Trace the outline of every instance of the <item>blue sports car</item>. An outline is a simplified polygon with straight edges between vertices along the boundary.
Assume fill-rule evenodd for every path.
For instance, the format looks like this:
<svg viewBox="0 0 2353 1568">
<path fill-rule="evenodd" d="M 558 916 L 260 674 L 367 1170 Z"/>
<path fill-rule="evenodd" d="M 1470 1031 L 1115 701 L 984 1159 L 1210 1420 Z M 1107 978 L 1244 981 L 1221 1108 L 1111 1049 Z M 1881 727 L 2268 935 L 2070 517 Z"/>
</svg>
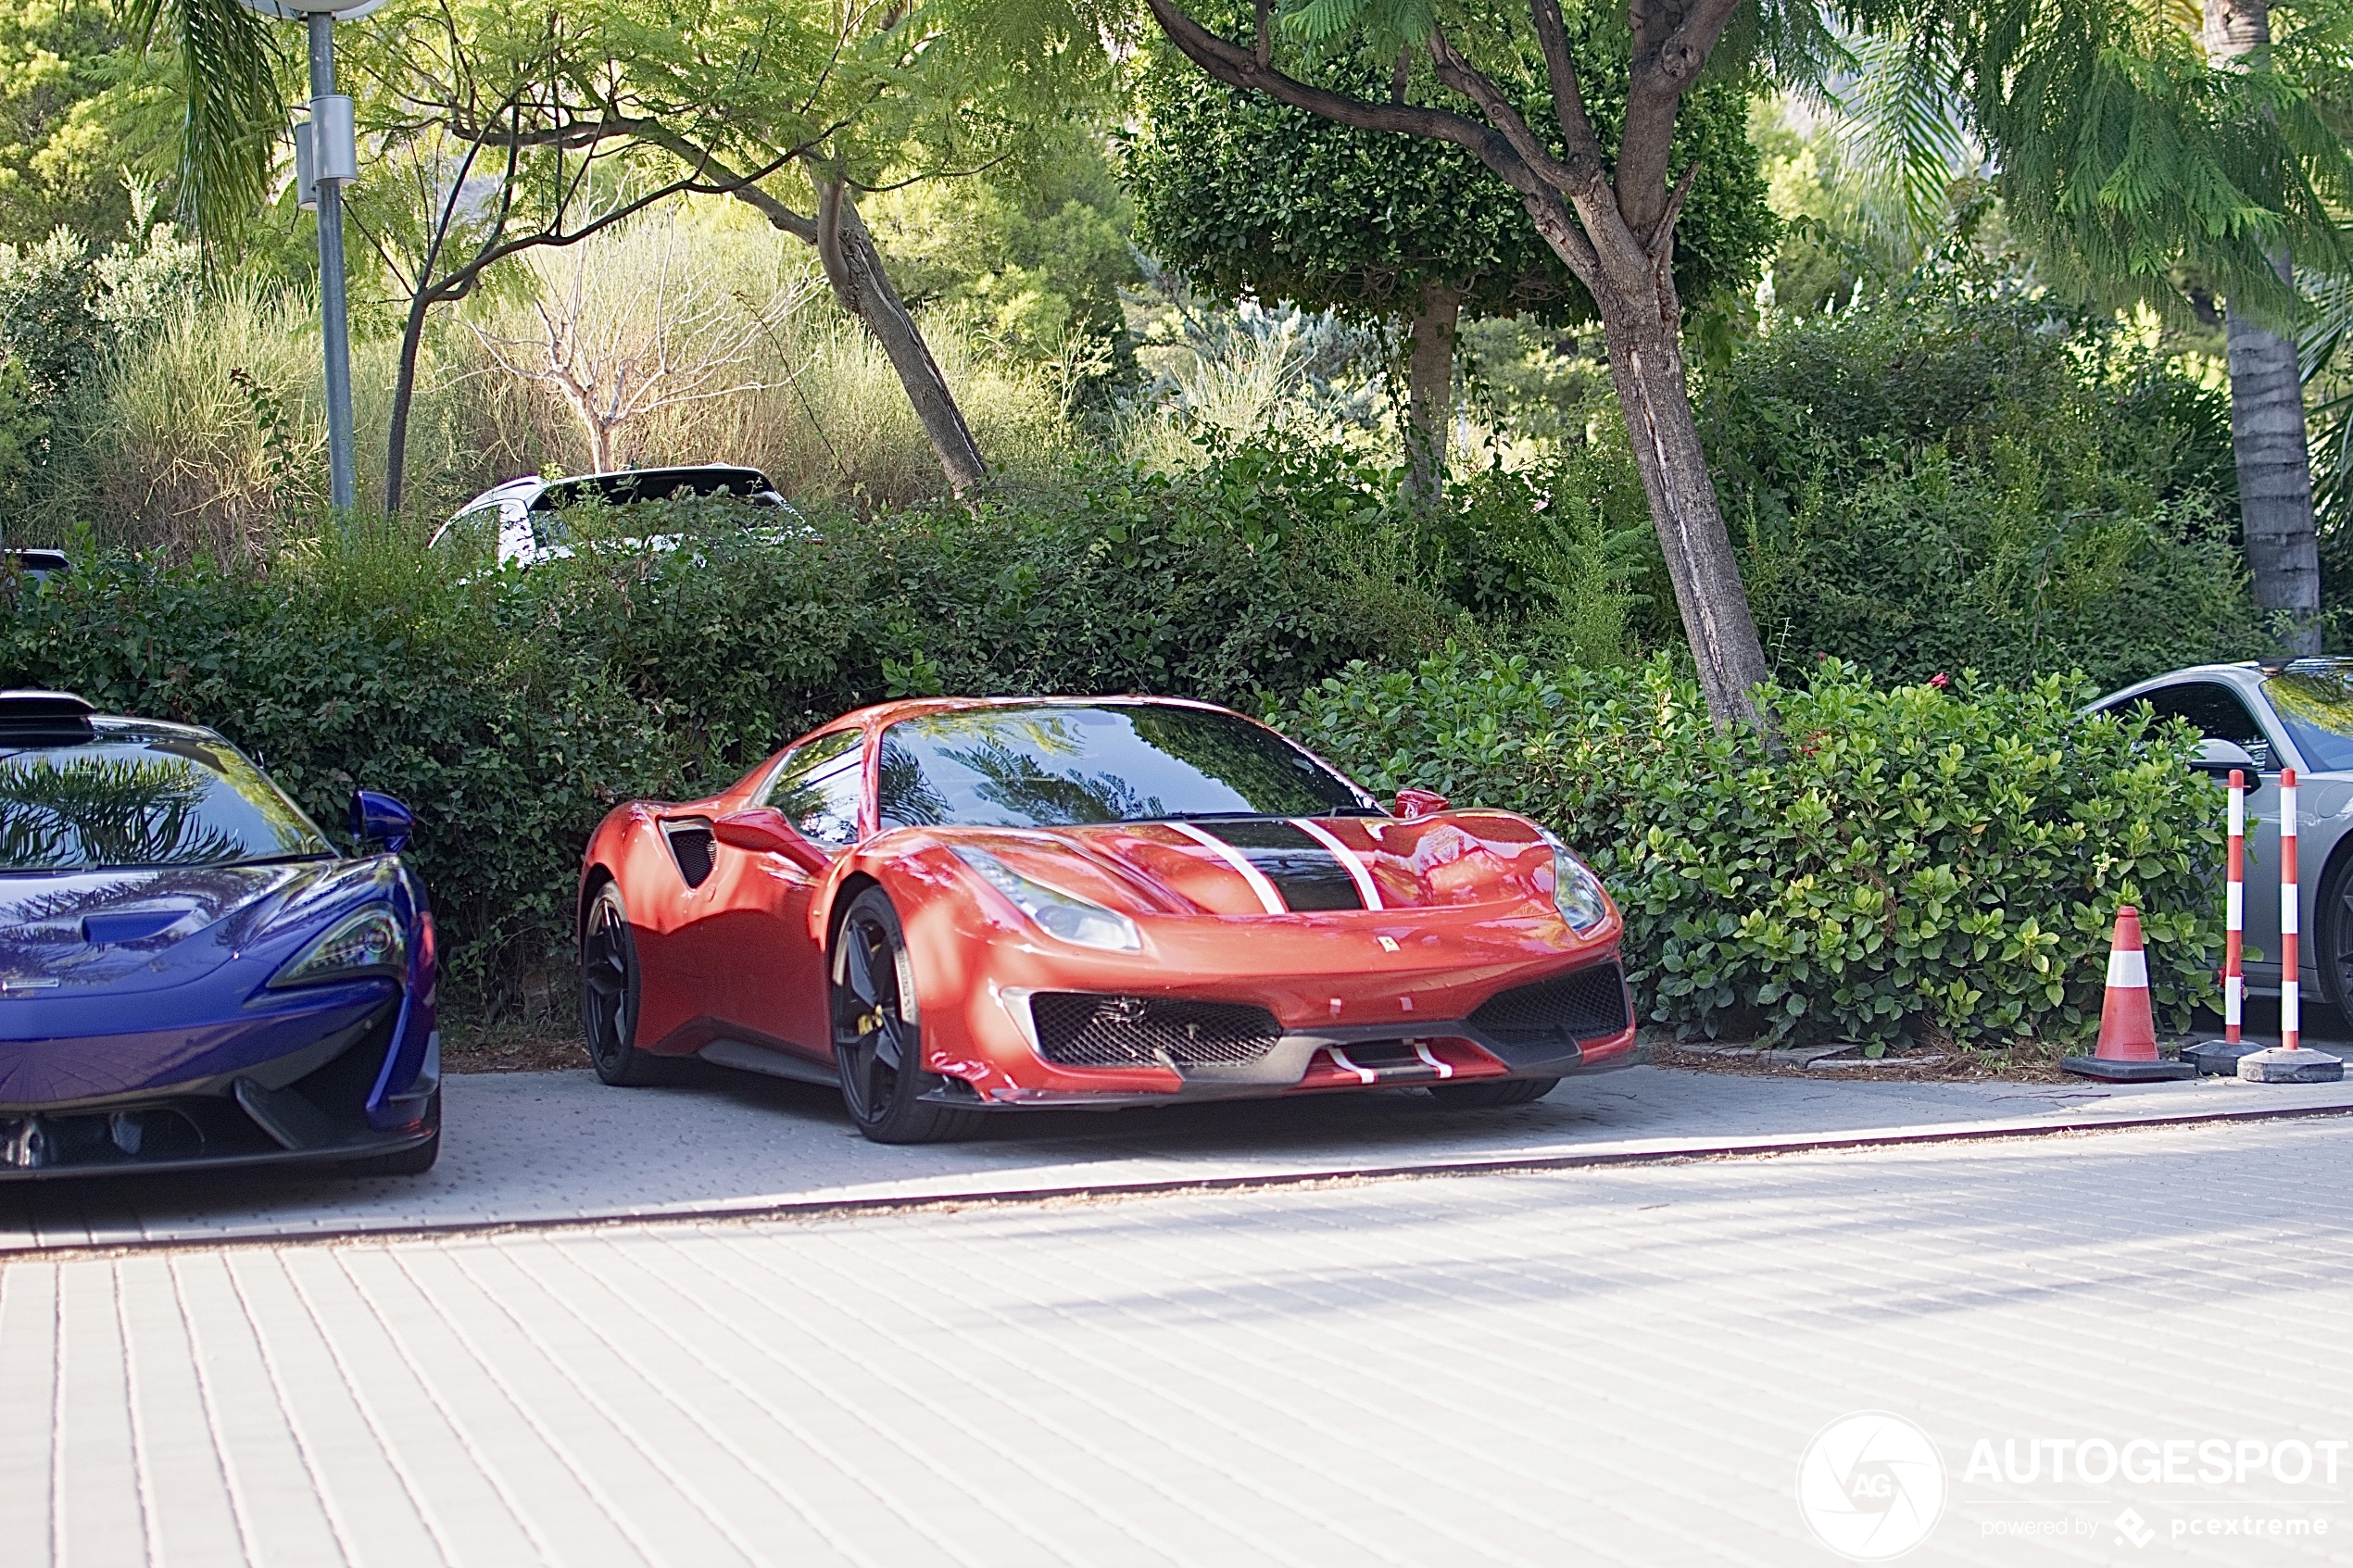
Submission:
<svg viewBox="0 0 2353 1568">
<path fill-rule="evenodd" d="M 315 1162 L 366 1175 L 423 1173 L 437 1156 L 440 1118 L 435 939 L 422 885 L 398 857 L 414 824 L 399 802 L 362 790 L 352 798 L 352 830 L 361 852 L 345 857 L 256 764 L 210 730 L 97 714 L 84 699 L 60 692 L 0 691 L 0 1180 L 227 1164 Z"/>
</svg>

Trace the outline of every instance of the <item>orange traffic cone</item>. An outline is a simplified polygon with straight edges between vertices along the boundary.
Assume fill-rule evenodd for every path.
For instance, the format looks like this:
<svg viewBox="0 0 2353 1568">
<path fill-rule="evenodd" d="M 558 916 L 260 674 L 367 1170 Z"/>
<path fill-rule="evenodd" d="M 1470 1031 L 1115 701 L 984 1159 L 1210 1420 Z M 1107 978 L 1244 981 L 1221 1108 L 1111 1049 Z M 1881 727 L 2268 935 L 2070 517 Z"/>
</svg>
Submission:
<svg viewBox="0 0 2353 1568">
<path fill-rule="evenodd" d="M 2158 1057 L 2150 1002 L 2145 951 L 2137 909 L 2127 904 L 2119 909 L 2111 946 L 2097 1047 L 2092 1057 L 2067 1057 L 2061 1064 L 2066 1071 L 2115 1083 L 2196 1077 L 2196 1064 Z"/>
</svg>

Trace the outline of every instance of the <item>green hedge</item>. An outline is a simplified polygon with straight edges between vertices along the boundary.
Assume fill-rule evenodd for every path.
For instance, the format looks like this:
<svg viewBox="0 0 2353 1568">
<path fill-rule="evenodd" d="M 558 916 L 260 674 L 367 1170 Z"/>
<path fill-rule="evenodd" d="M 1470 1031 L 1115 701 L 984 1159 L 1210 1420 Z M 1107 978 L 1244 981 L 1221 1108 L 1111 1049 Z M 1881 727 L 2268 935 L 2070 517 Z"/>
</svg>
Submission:
<svg viewBox="0 0 2353 1568">
<path fill-rule="evenodd" d="M 396 537 L 334 538 L 250 572 L 141 561 L 93 562 L 39 593 L 0 582 L 0 684 L 76 689 L 107 709 L 210 724 L 252 752 L 333 832 L 356 784 L 394 793 L 420 813 L 416 848 L 462 982 L 495 982 L 568 945 L 576 859 L 595 821 L 621 798 L 693 797 L 731 780 L 775 746 L 841 711 L 891 696 L 939 692 L 1173 692 L 1249 706 L 1266 690 L 1296 690 L 1361 657 L 1415 657 L 1441 639 L 1454 611 L 1418 588 L 1410 549 L 1383 551 L 1379 479 L 1317 454 L 1227 453 L 1204 472 L 1175 480 L 1099 472 L 1051 488 L 873 518 L 816 517 L 807 536 L 761 541 L 688 507 L 650 530 L 643 514 L 610 526 L 689 535 L 670 554 L 599 547 L 525 572 L 469 574 Z"/>
<path fill-rule="evenodd" d="M 2048 677 L 2021 689 L 1874 685 L 1853 666 L 1824 660 L 1806 686 L 1773 691 L 1784 747 L 1713 732 L 1696 691 L 1661 661 L 1627 672 L 1540 672 L 1519 659 L 1487 659 L 1453 648 L 1401 673 L 1358 665 L 1318 684 L 1283 719 L 1299 737 L 1379 790 L 1416 784 L 1463 803 L 1511 808 L 1545 821 L 1591 860 L 1626 912 L 1630 975 L 1647 1016 L 1691 1031 L 1810 1042 L 1950 1038 L 1979 1046 L 2031 1037 L 2073 1040 L 2096 1027 L 2113 916 L 2123 902 L 2141 908 L 2159 1022 L 2184 1029 L 2193 1005 L 2213 1000 L 2220 938 L 2221 794 L 2183 766 L 2196 740 L 2183 728 L 2078 715 L 2081 684 Z"/>
</svg>

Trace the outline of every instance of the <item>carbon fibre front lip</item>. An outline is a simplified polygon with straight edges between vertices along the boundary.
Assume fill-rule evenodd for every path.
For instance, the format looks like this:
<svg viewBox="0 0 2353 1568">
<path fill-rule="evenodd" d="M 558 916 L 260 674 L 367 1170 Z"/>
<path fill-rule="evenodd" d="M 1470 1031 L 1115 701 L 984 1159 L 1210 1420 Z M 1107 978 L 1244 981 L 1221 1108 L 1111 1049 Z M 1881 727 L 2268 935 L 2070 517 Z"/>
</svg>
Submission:
<svg viewBox="0 0 2353 1568">
<path fill-rule="evenodd" d="M 1508 1046 L 1465 1021 L 1420 1024 L 1408 1035 L 1395 1027 L 1365 1026 L 1285 1034 L 1259 1062 L 1233 1068 L 1197 1068 L 1185 1071 L 1183 1086 L 1167 1091 L 1000 1088 L 989 1100 L 935 1090 L 921 1097 L 927 1103 L 982 1110 L 1104 1109 L 1275 1097 L 1299 1088 L 1317 1050 L 1410 1038 L 1467 1040 L 1506 1065 L 1505 1078 L 1566 1077 L 1611 1071 L 1635 1064 L 1633 1023 L 1616 1034 L 1569 1045 L 1567 1049 Z M 1622 1042 L 1629 1048 L 1606 1052 L 1601 1060 L 1589 1062 L 1586 1056 Z M 1338 1092 L 1378 1085 L 1338 1085 Z"/>
<path fill-rule="evenodd" d="M 330 1163 L 397 1152 L 427 1143 L 439 1134 L 439 1123 L 388 1135 L 375 1135 L 326 1148 L 245 1151 L 177 1160 L 51 1165 L 20 1167 L 0 1164 L 0 1184 L 63 1178 L 104 1178 L 271 1166 Z"/>
</svg>

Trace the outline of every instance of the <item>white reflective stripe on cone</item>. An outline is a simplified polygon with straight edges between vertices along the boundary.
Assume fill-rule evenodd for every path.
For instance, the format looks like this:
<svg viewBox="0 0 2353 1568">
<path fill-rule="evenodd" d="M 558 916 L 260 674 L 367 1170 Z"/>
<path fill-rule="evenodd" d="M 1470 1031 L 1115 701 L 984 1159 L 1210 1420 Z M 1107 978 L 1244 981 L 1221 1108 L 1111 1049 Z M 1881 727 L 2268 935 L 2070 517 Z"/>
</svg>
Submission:
<svg viewBox="0 0 2353 1568">
<path fill-rule="evenodd" d="M 2287 979 L 2283 982 L 2281 997 L 2281 1020 L 2284 1043 L 2293 1044 L 2300 1030 L 2299 987 L 2296 980 Z"/>
<path fill-rule="evenodd" d="M 2244 980 L 2242 976 L 2233 975 L 2225 977 L 2224 989 L 2224 1016 L 2226 1023 L 2234 1026 L 2243 1022 Z"/>
<path fill-rule="evenodd" d="M 2106 983 L 2108 987 L 2145 989 L 2148 985 L 2145 952 L 2139 949 L 2111 949 Z"/>
<path fill-rule="evenodd" d="M 2299 935 L 2297 885 L 2295 882 L 2284 882 L 2281 888 L 2281 930 L 2284 935 Z"/>
<path fill-rule="evenodd" d="M 2242 882 L 2233 881 L 2226 885 L 2226 930 L 2244 931 L 2244 889 Z"/>
</svg>

